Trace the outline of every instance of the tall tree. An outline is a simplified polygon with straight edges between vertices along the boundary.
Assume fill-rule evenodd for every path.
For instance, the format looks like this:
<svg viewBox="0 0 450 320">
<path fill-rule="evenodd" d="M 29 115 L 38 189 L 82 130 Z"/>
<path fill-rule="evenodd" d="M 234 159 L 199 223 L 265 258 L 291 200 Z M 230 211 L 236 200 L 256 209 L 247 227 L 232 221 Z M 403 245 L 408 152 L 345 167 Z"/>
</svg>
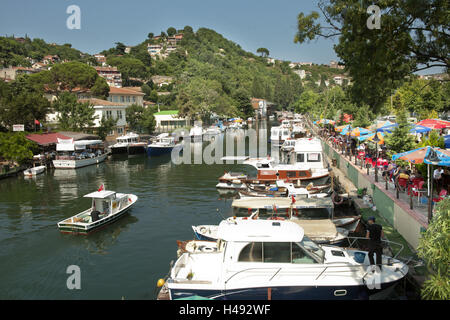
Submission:
<svg viewBox="0 0 450 320">
<path fill-rule="evenodd" d="M 266 48 L 258 48 L 257 51 L 257 53 L 260 53 L 262 57 L 268 57 L 269 55 L 269 50 Z"/>
<path fill-rule="evenodd" d="M 167 34 L 169 37 L 174 36 L 177 32 L 177 30 L 173 27 L 169 27 L 167 30 Z"/>
<path fill-rule="evenodd" d="M 58 120 L 60 129 L 67 130 L 82 131 L 93 126 L 96 118 L 95 113 L 94 107 L 88 103 L 90 102 L 82 103 L 78 102 L 75 95 L 67 92 L 63 92 L 53 104 L 53 108 L 58 112 Z"/>
<path fill-rule="evenodd" d="M 413 72 L 434 67 L 443 67 L 448 69 L 450 62 L 448 58 L 450 39 L 448 31 L 448 15 L 449 5 L 447 0 L 386 0 L 375 2 L 381 10 L 381 18 L 380 29 L 373 28 L 371 22 L 373 17 L 367 12 L 368 3 L 364 1 L 342 0 L 319 0 L 318 6 L 327 25 L 322 25 L 319 21 L 319 12 L 313 12 L 306 16 L 303 12 L 298 15 L 298 31 L 294 39 L 296 43 L 308 42 L 319 37 L 329 38 L 338 37 L 339 42 L 335 47 L 335 51 L 344 63 L 353 80 L 352 93 L 353 100 L 359 103 L 368 104 L 374 112 L 378 112 L 385 100 L 404 81 L 405 77 Z"/>
</svg>

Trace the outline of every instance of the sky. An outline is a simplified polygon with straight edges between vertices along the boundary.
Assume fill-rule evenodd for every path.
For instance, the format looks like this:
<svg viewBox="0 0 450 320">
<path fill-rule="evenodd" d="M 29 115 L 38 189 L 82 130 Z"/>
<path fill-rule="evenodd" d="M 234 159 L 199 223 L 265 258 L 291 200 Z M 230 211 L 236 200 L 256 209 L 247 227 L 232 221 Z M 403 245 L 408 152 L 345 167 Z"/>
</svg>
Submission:
<svg viewBox="0 0 450 320">
<path fill-rule="evenodd" d="M 297 16 L 301 12 L 309 13 L 317 8 L 317 0 L 276 0 L 171 0 L 167 1 L 145 0 L 106 1 L 102 0 L 2 0 L 0 15 L 0 36 L 13 35 L 18 37 L 27 35 L 31 38 L 41 38 L 50 43 L 71 43 L 73 47 L 85 53 L 94 54 L 115 46 L 116 41 L 133 46 L 145 40 L 150 31 L 157 35 L 171 27 L 182 30 L 187 24 L 195 30 L 202 27 L 212 29 L 232 41 L 238 44 L 245 50 L 255 53 L 258 48 L 263 47 L 268 49 L 272 58 L 297 62 L 311 62 L 319 64 L 327 64 L 332 60 L 339 61 L 333 49 L 333 40 L 323 39 L 300 45 L 293 42 L 296 31 Z M 67 28 L 66 22 L 71 14 L 65 13 L 70 5 L 78 5 L 81 13 L 81 30 Z"/>
</svg>

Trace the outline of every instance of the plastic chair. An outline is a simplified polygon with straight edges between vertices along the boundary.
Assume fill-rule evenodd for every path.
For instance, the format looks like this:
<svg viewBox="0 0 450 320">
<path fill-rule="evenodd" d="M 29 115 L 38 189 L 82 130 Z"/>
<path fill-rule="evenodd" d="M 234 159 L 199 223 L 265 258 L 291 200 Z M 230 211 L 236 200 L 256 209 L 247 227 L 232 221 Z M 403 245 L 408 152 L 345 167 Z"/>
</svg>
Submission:
<svg viewBox="0 0 450 320">
<path fill-rule="evenodd" d="M 444 198 L 447 194 L 447 190 L 443 189 L 442 189 L 439 194 L 439 198 L 433 198 L 433 202 L 438 202 L 444 199 Z"/>
</svg>

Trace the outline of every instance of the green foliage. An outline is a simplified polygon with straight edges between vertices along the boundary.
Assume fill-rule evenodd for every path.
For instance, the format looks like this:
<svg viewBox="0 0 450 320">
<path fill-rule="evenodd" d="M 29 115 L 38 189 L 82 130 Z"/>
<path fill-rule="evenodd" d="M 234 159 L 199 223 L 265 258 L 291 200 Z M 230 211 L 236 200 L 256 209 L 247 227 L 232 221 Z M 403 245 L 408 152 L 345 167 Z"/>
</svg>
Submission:
<svg viewBox="0 0 450 320">
<path fill-rule="evenodd" d="M 366 127 L 372 124 L 372 120 L 371 117 L 372 113 L 369 106 L 362 106 L 357 109 L 356 114 L 354 120 L 352 124 L 353 127 Z"/>
<path fill-rule="evenodd" d="M 397 93 L 393 98 L 393 103 L 394 107 L 397 112 L 396 117 L 398 125 L 392 133 L 385 136 L 385 144 L 389 151 L 388 153 L 391 157 L 392 154 L 399 153 L 415 149 L 416 145 L 414 137 L 409 133 L 410 128 L 411 128 L 407 120 L 407 116 L 406 111 L 402 103 L 401 94 Z"/>
<path fill-rule="evenodd" d="M 156 122 L 153 115 L 153 110 L 149 109 L 150 108 L 145 108 L 139 105 L 134 104 L 126 108 L 126 117 L 130 130 L 137 132 L 141 132 L 143 131 L 147 133 L 152 133 L 156 125 Z"/>
<path fill-rule="evenodd" d="M 445 149 L 445 141 L 443 136 L 439 136 L 439 135 L 438 131 L 434 130 L 432 130 L 428 135 L 428 136 L 423 138 L 421 142 L 418 146 L 421 147 L 427 146 L 438 147 L 444 149 Z"/>
<path fill-rule="evenodd" d="M 167 30 L 167 35 L 170 36 L 174 36 L 177 32 L 177 30 L 173 27 L 169 27 Z"/>
<path fill-rule="evenodd" d="M 123 86 L 126 86 L 130 85 L 130 77 L 143 79 L 144 80 L 148 79 L 149 74 L 145 65 L 141 60 L 132 57 L 124 56 L 109 56 L 107 59 L 107 63 L 113 66 L 116 66 L 119 71 L 121 72 L 122 76 Z"/>
<path fill-rule="evenodd" d="M 319 2 L 318 7 L 325 16 L 326 25 L 322 25 L 319 21 L 320 17 L 316 11 L 306 16 L 303 12 L 298 15 L 297 27 L 298 31 L 293 41 L 301 44 L 321 37 L 328 38 L 339 37 L 338 42 L 334 47 L 337 54 L 344 63 L 353 83 L 351 90 L 352 101 L 357 104 L 361 103 L 369 105 L 374 113 L 378 113 L 382 107 L 386 98 L 390 96 L 394 89 L 400 86 L 408 75 L 413 72 L 433 67 L 449 67 L 448 52 L 448 36 L 445 23 L 448 19 L 448 1 L 441 0 L 423 1 L 409 1 L 383 0 L 376 3 L 382 11 L 381 30 L 367 28 L 367 21 L 370 15 L 366 12 L 368 3 L 363 1 L 343 0 L 324 0 Z"/>
<path fill-rule="evenodd" d="M 423 299 L 430 300 L 446 300 L 450 299 L 450 276 L 449 272 L 450 260 L 450 199 L 447 198 L 437 203 L 434 215 L 428 226 L 427 232 L 422 233 L 417 250 L 419 256 L 425 260 L 429 269 L 432 273 L 428 280 L 424 284 L 421 294 Z"/>
<path fill-rule="evenodd" d="M 32 40 L 26 36 L 23 43 L 16 40 L 12 37 L 0 37 L 0 65 L 6 67 L 11 65 L 14 66 L 21 66 L 30 67 L 31 63 L 24 58 L 29 57 L 41 61 L 44 56 L 49 55 L 58 55 L 60 60 L 81 61 L 85 62 L 94 60 L 90 55 L 84 54 L 78 50 L 71 48 L 70 44 L 61 45 L 51 44 L 47 44 L 44 40 L 36 38 Z"/>
<path fill-rule="evenodd" d="M 75 95 L 67 92 L 63 92 L 53 104 L 53 108 L 59 113 L 58 118 L 59 125 L 60 129 L 65 130 L 81 131 L 94 125 L 95 115 L 95 111 L 93 107 L 88 103 L 79 103 Z"/>
<path fill-rule="evenodd" d="M 237 109 L 238 109 L 240 113 L 239 116 L 245 119 L 249 117 L 253 117 L 254 116 L 254 112 L 253 108 L 251 104 L 250 97 L 249 93 L 244 89 L 240 88 L 235 91 L 235 92 L 233 97 L 236 102 Z"/>
<path fill-rule="evenodd" d="M 114 119 L 113 117 L 108 118 L 104 116 L 103 116 L 100 122 L 100 125 L 98 129 L 97 130 L 97 134 L 100 138 L 101 140 L 105 140 L 109 132 L 110 132 L 113 130 L 117 123 L 118 119 Z"/>
<path fill-rule="evenodd" d="M 43 121 L 50 107 L 50 103 L 43 95 L 43 89 L 35 85 L 28 76 L 24 76 L 10 83 L 6 83 L 0 80 L 0 124 L 11 130 L 14 124 L 25 124 L 25 129 L 31 131 L 35 129 L 34 120 Z"/>
<path fill-rule="evenodd" d="M 0 133 L 0 157 L 12 163 L 16 162 L 20 165 L 23 164 L 32 159 L 33 155 L 33 150 L 37 149 L 37 145 L 26 138 L 24 133 L 20 132 L 15 132 L 13 133 Z"/>
<path fill-rule="evenodd" d="M 294 108 L 295 112 L 303 114 L 310 112 L 317 109 L 321 105 L 318 105 L 320 99 L 319 94 L 318 94 L 311 90 L 305 90 L 300 96 L 299 98 L 294 105 Z"/>
<path fill-rule="evenodd" d="M 262 57 L 268 57 L 269 55 L 269 50 L 266 48 L 258 48 L 257 51 L 257 53 L 261 54 Z"/>
</svg>

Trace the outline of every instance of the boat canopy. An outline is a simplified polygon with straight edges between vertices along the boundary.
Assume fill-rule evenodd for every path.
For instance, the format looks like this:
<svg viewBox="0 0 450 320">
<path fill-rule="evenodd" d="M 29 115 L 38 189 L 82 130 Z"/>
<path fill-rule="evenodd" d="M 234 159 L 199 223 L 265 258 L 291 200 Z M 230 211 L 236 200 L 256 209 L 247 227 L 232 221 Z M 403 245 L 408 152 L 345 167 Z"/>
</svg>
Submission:
<svg viewBox="0 0 450 320">
<path fill-rule="evenodd" d="M 101 140 L 83 140 L 73 141 L 73 139 L 62 139 L 58 138 L 58 143 L 56 146 L 56 150 L 59 151 L 71 151 L 82 150 L 86 149 L 86 146 L 91 145 L 103 144 L 102 143 L 104 142 Z"/>
<path fill-rule="evenodd" d="M 116 192 L 115 191 L 101 190 L 103 191 L 98 191 L 90 193 L 84 196 L 84 197 L 88 198 L 92 198 L 101 199 L 109 198 L 116 194 Z"/>
<path fill-rule="evenodd" d="M 295 223 L 288 221 L 260 220 L 236 220 L 235 222 L 231 222 L 224 220 L 219 225 L 217 236 L 220 239 L 233 242 L 301 242 L 304 235 L 304 229 Z"/>
<path fill-rule="evenodd" d="M 287 208 L 291 207 L 296 209 L 315 208 L 334 208 L 334 205 L 331 198 L 308 198 L 296 199 L 295 203 L 293 203 L 291 198 L 281 197 L 253 197 L 249 198 L 236 199 L 232 203 L 232 207 L 237 208 L 265 209 L 269 209 L 274 207 L 279 208 Z"/>
<path fill-rule="evenodd" d="M 320 140 L 316 138 L 301 138 L 295 140 L 295 151 L 296 153 L 301 152 L 322 152 L 323 150 L 322 145 Z"/>
</svg>

